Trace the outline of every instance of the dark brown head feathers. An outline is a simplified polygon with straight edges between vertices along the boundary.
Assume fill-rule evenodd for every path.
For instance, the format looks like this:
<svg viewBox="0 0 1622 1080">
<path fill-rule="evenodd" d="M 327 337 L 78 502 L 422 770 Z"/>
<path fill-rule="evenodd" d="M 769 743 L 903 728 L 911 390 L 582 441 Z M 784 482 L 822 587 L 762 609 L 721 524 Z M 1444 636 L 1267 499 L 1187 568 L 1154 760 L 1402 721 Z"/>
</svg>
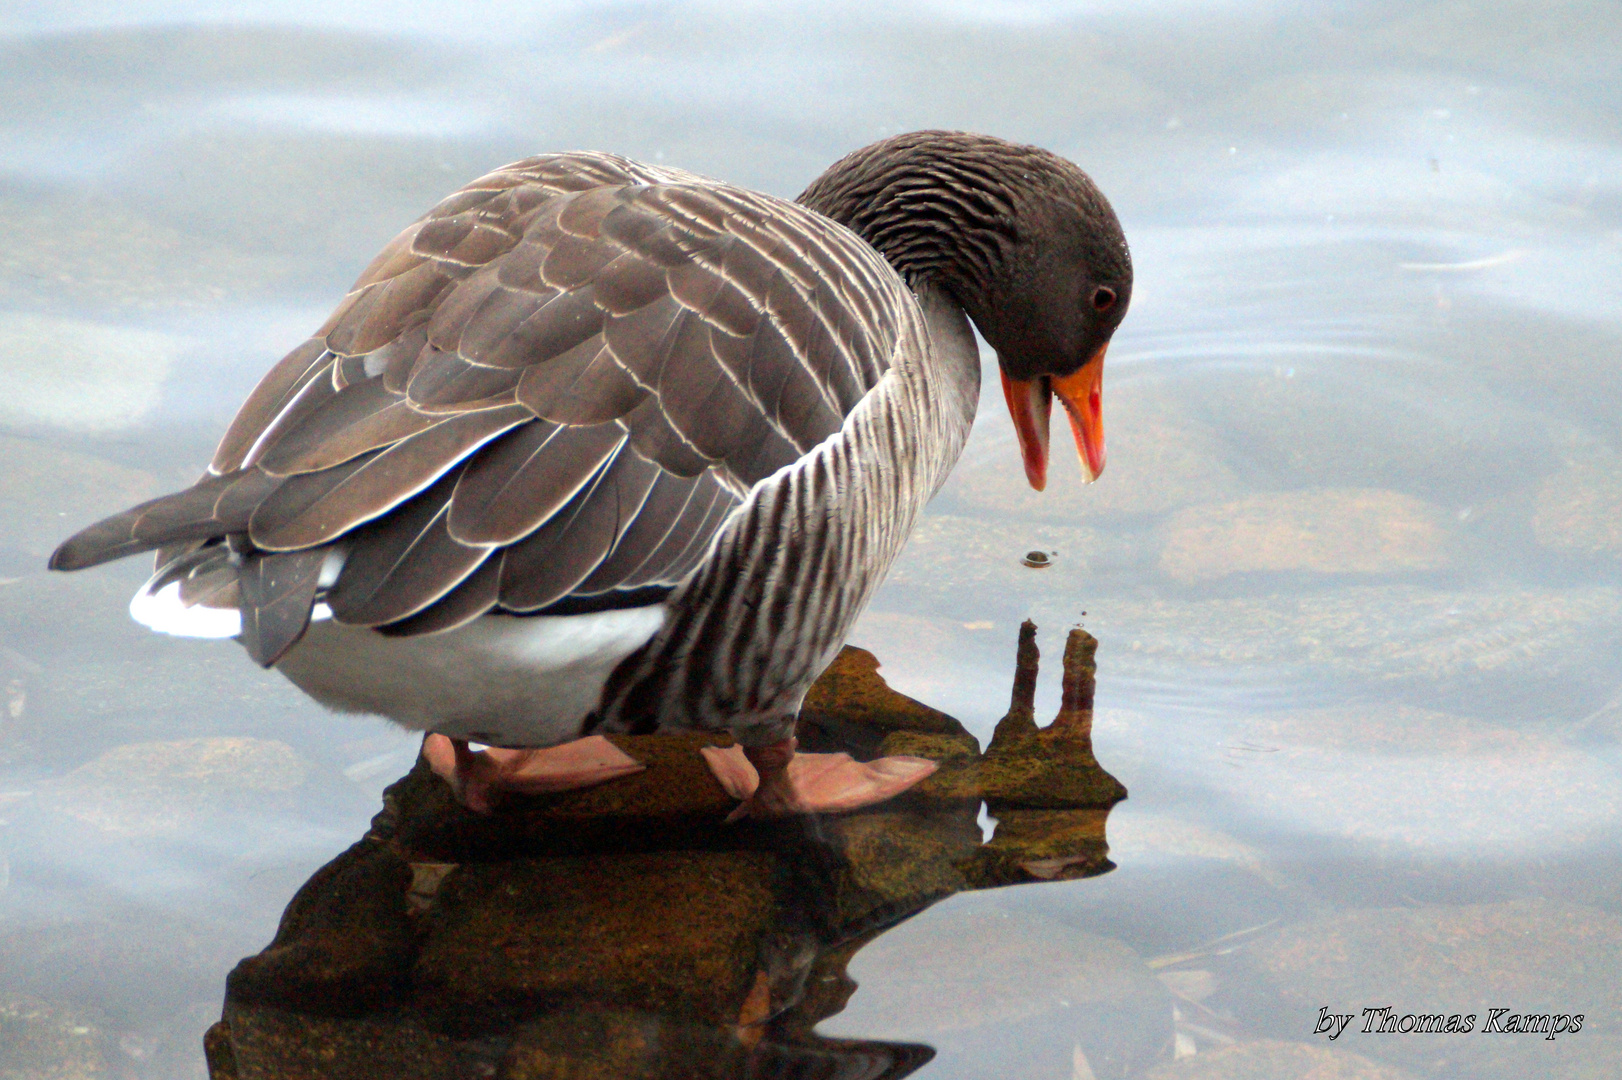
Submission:
<svg viewBox="0 0 1622 1080">
<path fill-rule="evenodd" d="M 1048 151 L 970 132 L 922 131 L 891 137 L 847 155 L 811 184 L 797 201 L 851 228 L 875 248 L 915 287 L 928 282 L 944 287 L 961 304 L 1015 378 L 1073 371 L 1109 339 L 1129 304 L 1132 279 L 1131 260 L 1120 224 L 1107 200 L 1082 169 Z"/>
</svg>

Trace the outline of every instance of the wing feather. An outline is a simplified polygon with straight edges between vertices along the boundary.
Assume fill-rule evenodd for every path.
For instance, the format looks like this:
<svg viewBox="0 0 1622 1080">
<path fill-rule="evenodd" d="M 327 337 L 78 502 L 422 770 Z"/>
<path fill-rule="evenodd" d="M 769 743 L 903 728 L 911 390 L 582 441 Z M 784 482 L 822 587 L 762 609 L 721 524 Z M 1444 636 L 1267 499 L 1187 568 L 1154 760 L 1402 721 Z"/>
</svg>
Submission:
<svg viewBox="0 0 1622 1080">
<path fill-rule="evenodd" d="M 658 462 L 663 469 L 681 476 L 695 476 L 714 466 L 716 462 L 700 453 L 694 445 L 672 426 L 659 398 L 650 395 L 620 421 L 630 430 L 631 441 L 641 455 Z"/>
<path fill-rule="evenodd" d="M 650 602 L 704 558 L 717 531 L 753 485 L 800 458 L 834 432 L 892 362 L 906 287 L 872 250 L 832 223 L 802 208 L 686 174 L 596 153 L 529 158 L 481 178 L 436 207 L 380 251 L 319 332 L 280 361 L 248 397 L 199 485 L 98 523 L 61 547 L 52 562 L 67 569 L 158 546 L 175 558 L 227 536 L 244 553 L 242 603 L 254 611 L 251 650 L 262 661 L 291 644 L 306 623 L 325 547 L 343 543 L 345 566 L 326 595 L 338 619 L 402 634 L 440 632 L 495 609 L 531 612 Z"/>
<path fill-rule="evenodd" d="M 310 373 L 280 412 L 272 417 L 244 454 L 241 465 L 252 467 L 267 448 L 296 429 L 324 404 L 338 393 L 330 376 L 337 358 L 330 350 L 323 354 L 325 362 Z"/>
<path fill-rule="evenodd" d="M 397 276 L 370 287 L 350 315 L 327 334 L 328 347 L 337 353 L 355 354 L 371 352 L 397 338 L 411 319 L 423 310 L 432 307 L 455 280 L 442 261 L 426 261 Z"/>
<path fill-rule="evenodd" d="M 324 339 L 313 337 L 296 348 L 266 374 L 240 409 L 220 442 L 209 469 L 216 474 L 230 473 L 241 467 L 249 450 L 265 429 L 318 373 L 327 370 L 331 360 Z"/>
<path fill-rule="evenodd" d="M 492 366 L 534 368 L 567 354 L 596 337 L 602 328 L 605 313 L 596 304 L 590 287 L 563 293 L 550 294 L 543 300 L 535 294 L 503 287 L 493 291 L 463 331 L 459 351 L 471 360 Z"/>
<path fill-rule="evenodd" d="M 717 514 L 717 506 L 729 509 L 739 501 L 727 492 L 714 479 L 713 474 L 706 473 L 697 478 L 693 495 L 664 538 L 644 561 L 628 576 L 640 583 L 674 584 L 679 578 L 671 572 L 695 543 L 706 542 L 718 526 L 722 515 Z"/>
<path fill-rule="evenodd" d="M 625 440 L 624 429 L 615 424 L 568 426 L 537 420 L 482 449 L 470 462 L 456 486 L 448 523 L 451 534 L 464 543 L 504 545 L 519 541 L 555 515 L 586 486 Z"/>
<path fill-rule="evenodd" d="M 472 274 L 447 293 L 439 305 L 426 315 L 426 338 L 440 351 L 455 353 L 460 350 L 462 336 L 476 316 L 487 319 L 492 317 L 487 313 L 481 316 L 488 298 L 499 290 L 504 292 L 503 299 L 492 302 L 513 304 L 522 294 L 506 287 L 500 276 L 500 271 L 510 264 L 533 257 L 530 250 L 521 246 L 506 259 Z M 515 325 L 533 309 L 513 306 L 510 325 Z M 477 362 L 473 355 L 463 355 L 464 361 Z M 545 298 L 530 294 L 538 304 Z"/>
<path fill-rule="evenodd" d="M 433 426 L 437 418 L 413 410 L 406 399 L 388 391 L 382 379 L 371 379 L 344 387 L 312 409 L 302 423 L 268 445 L 258 456 L 257 466 L 270 474 L 284 477 L 327 469 L 371 451 L 385 448 Z"/>
<path fill-rule="evenodd" d="M 539 267 L 539 277 L 547 286 L 562 291 L 571 291 L 584 288 L 597 279 L 604 268 L 621 254 L 621 248 L 594 235 L 577 235 L 559 230 L 550 240 L 549 249 Z"/>
<path fill-rule="evenodd" d="M 658 467 L 623 442 L 613 457 L 566 507 L 529 536 L 505 550 L 501 584 L 501 606 L 516 611 L 538 611 L 570 594 L 611 552 L 624 524 L 634 517 L 658 473 Z"/>
<path fill-rule="evenodd" d="M 448 527 L 452 495 L 459 478 L 455 470 L 396 512 L 359 528 L 351 536 L 342 570 L 326 597 L 334 618 L 346 624 L 372 626 L 398 621 L 422 611 L 467 579 L 492 552 L 493 547 L 463 544 L 453 537 Z"/>
<path fill-rule="evenodd" d="M 702 332 L 701 321 L 668 294 L 662 294 L 652 301 L 605 322 L 604 339 L 620 364 L 642 387 L 657 388 L 663 365 L 671 355 L 687 355 L 696 345 Z"/>
<path fill-rule="evenodd" d="M 439 261 L 453 263 L 468 267 L 482 267 L 518 243 L 518 236 L 506 229 L 491 223 L 488 216 L 464 211 L 458 214 L 429 221 L 417 232 L 412 245 L 412 251 Z"/>
<path fill-rule="evenodd" d="M 705 516 L 693 530 L 686 545 L 672 555 L 669 562 L 660 570 L 660 580 L 674 582 L 680 580 L 699 564 L 707 554 L 711 541 L 725 520 L 739 504 L 740 500 L 717 484 L 717 495 Z"/>
<path fill-rule="evenodd" d="M 355 527 L 395 508 L 433 483 L 471 451 L 502 432 L 533 419 L 527 409 L 514 405 L 456 415 L 383 450 L 319 473 L 306 474 L 278 488 L 251 516 L 249 535 L 254 545 L 267 550 L 291 550 L 327 543 Z M 305 479 L 317 482 L 307 489 L 296 482 Z M 342 472 L 335 482 L 320 483 Z"/>
<path fill-rule="evenodd" d="M 524 373 L 516 393 L 517 399 L 539 417 L 557 422 L 579 424 L 600 424 L 623 417 L 649 395 L 624 369 L 598 336 L 594 336 L 550 362 L 529 367 Z"/>
<path fill-rule="evenodd" d="M 411 376 L 404 389 L 411 408 L 425 413 L 465 411 L 472 408 L 517 401 L 516 391 L 525 372 L 521 369 L 495 368 L 473 363 L 455 352 L 448 352 L 426 344 L 413 364 Z"/>
<path fill-rule="evenodd" d="M 630 588 L 650 583 L 651 579 L 639 576 L 638 571 L 681 520 L 683 511 L 699 486 L 697 478 L 682 477 L 660 470 L 645 500 L 632 521 L 624 530 L 613 551 L 576 589 L 579 594 L 592 595 L 618 588 Z"/>
<path fill-rule="evenodd" d="M 418 613 L 402 620 L 375 627 L 381 632 L 393 636 L 408 636 L 448 631 L 466 624 L 497 608 L 502 558 L 497 552 L 481 563 L 477 570 L 445 597 Z"/>
</svg>

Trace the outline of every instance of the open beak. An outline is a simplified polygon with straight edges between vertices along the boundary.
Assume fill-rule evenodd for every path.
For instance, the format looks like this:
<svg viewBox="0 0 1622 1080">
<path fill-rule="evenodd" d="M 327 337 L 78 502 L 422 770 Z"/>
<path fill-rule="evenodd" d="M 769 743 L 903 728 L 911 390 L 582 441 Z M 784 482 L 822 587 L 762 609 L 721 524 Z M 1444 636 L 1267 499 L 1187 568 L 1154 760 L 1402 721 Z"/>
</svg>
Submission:
<svg viewBox="0 0 1622 1080">
<path fill-rule="evenodd" d="M 1083 469 L 1084 483 L 1091 483 L 1102 473 L 1105 463 L 1105 447 L 1101 411 L 1102 373 L 1106 346 L 1102 346 L 1083 366 L 1068 376 L 1041 376 L 1032 380 L 1014 380 L 1002 371 L 1003 388 L 1019 441 L 1028 482 L 1038 491 L 1045 489 L 1048 454 L 1048 435 L 1052 396 L 1057 395 L 1068 416 Z"/>
</svg>

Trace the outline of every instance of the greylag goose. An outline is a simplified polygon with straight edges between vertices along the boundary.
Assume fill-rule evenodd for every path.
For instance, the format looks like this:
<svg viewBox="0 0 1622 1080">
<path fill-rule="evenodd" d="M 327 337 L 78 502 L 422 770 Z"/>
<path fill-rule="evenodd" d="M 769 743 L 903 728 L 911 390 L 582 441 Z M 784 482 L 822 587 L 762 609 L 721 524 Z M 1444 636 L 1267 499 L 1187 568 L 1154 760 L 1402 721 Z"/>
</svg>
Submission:
<svg viewBox="0 0 1622 1080">
<path fill-rule="evenodd" d="M 1080 168 L 1049 152 L 976 134 L 930 131 L 891 137 L 842 158 L 792 203 L 692 174 L 591 151 L 538 156 L 501 168 L 451 195 L 384 248 L 322 327 L 265 375 L 229 426 L 205 475 L 193 486 L 93 524 L 58 547 L 50 567 L 69 571 L 156 549 L 158 569 L 130 606 L 135 618 L 168 633 L 237 637 L 252 658 L 335 710 L 377 714 L 427 734 L 423 751 L 469 807 L 487 811 L 503 792 L 577 788 L 640 768 L 602 735 L 678 729 L 731 732 L 735 747 L 712 751 L 711 766 L 748 815 L 847 809 L 893 796 L 933 769 L 922 759 L 795 755 L 794 720 L 807 688 L 836 652 L 963 448 L 977 405 L 981 371 L 970 319 L 996 352 L 1029 483 L 1045 485 L 1050 402 L 1056 394 L 1070 419 L 1087 480 L 1104 468 L 1100 399 L 1104 351 L 1130 300 L 1131 261 L 1110 204 Z"/>
</svg>

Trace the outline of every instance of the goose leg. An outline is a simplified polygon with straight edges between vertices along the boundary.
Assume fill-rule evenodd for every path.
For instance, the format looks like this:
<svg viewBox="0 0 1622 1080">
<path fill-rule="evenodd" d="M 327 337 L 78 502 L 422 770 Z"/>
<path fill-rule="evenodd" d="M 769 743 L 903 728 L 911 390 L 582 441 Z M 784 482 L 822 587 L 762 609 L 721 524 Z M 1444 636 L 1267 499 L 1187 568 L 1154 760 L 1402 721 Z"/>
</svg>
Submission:
<svg viewBox="0 0 1622 1080">
<path fill-rule="evenodd" d="M 760 747 L 703 748 L 703 753 L 713 773 L 729 794 L 744 801 L 726 818 L 730 822 L 746 817 L 771 817 L 802 813 L 835 813 L 886 801 L 935 772 L 938 764 L 923 758 L 898 756 L 857 763 L 847 754 L 797 754 L 793 737 Z"/>
<path fill-rule="evenodd" d="M 460 802 L 478 813 L 489 813 L 504 793 L 536 794 L 590 787 L 646 768 L 602 736 L 591 736 L 552 747 L 537 749 L 509 749 L 493 747 L 479 751 L 471 750 L 466 741 L 431 733 L 424 741 L 423 752 L 434 772 L 448 782 Z"/>
</svg>

